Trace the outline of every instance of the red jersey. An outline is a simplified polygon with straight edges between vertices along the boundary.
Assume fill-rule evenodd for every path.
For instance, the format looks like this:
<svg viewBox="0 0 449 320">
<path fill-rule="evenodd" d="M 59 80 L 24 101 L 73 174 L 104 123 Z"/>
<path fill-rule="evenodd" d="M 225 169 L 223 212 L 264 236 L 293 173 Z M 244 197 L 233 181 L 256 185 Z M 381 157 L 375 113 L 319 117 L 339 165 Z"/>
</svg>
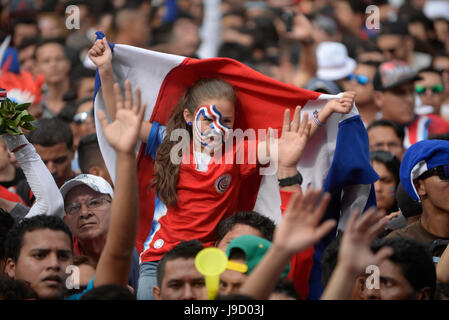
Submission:
<svg viewBox="0 0 449 320">
<path fill-rule="evenodd" d="M 148 237 L 144 245 L 144 250 L 141 256 L 141 262 L 157 261 L 161 259 L 163 255 L 177 245 L 182 240 L 187 241 L 195 239 L 199 240 L 206 246 L 213 246 L 216 240 L 215 228 L 221 220 L 226 218 L 238 210 L 238 199 L 242 181 L 247 178 L 257 173 L 258 166 L 255 157 L 253 163 L 248 163 L 248 142 L 244 141 L 227 152 L 223 152 L 221 164 L 212 157 L 205 172 L 197 170 L 193 155 L 192 148 L 189 155 L 190 159 L 189 163 L 181 163 L 177 191 L 178 200 L 175 206 L 167 207 L 156 198 L 153 222 L 153 234 Z M 236 161 L 240 151 L 245 153 L 245 161 Z M 233 159 L 232 163 L 225 163 L 225 159 Z M 232 153 L 232 158 L 228 153 Z"/>
</svg>

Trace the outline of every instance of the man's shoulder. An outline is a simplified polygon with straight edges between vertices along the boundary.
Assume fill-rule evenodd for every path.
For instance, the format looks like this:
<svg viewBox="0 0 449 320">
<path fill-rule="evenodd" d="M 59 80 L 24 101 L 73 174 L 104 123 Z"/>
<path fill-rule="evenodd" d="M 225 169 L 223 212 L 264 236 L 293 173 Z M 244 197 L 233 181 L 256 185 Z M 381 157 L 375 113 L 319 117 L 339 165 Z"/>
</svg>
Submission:
<svg viewBox="0 0 449 320">
<path fill-rule="evenodd" d="M 436 239 L 438 238 L 434 236 L 424 229 L 421 224 L 420 220 L 417 221 L 407 226 L 396 230 L 387 235 L 387 238 L 400 237 L 405 238 L 409 238 L 420 241 L 424 243 L 427 243 Z"/>
</svg>

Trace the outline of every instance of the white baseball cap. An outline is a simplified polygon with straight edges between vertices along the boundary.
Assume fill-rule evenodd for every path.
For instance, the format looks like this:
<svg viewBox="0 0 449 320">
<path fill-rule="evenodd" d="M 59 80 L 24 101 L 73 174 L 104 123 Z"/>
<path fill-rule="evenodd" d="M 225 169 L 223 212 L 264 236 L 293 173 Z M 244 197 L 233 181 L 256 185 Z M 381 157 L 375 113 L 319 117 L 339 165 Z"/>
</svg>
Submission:
<svg viewBox="0 0 449 320">
<path fill-rule="evenodd" d="M 319 44 L 316 50 L 317 62 L 318 66 L 317 77 L 323 79 L 332 81 L 337 80 L 343 79 L 350 75 L 354 70 L 356 66 L 356 61 L 348 56 L 348 52 L 346 47 L 342 43 L 326 41 Z"/>
<path fill-rule="evenodd" d="M 67 194 L 70 190 L 77 186 L 81 185 L 85 185 L 89 187 L 93 190 L 100 193 L 110 195 L 113 199 L 113 190 L 111 186 L 104 178 L 90 174 L 80 174 L 74 178 L 64 183 L 60 189 L 60 191 L 63 197 L 64 201 Z"/>
</svg>

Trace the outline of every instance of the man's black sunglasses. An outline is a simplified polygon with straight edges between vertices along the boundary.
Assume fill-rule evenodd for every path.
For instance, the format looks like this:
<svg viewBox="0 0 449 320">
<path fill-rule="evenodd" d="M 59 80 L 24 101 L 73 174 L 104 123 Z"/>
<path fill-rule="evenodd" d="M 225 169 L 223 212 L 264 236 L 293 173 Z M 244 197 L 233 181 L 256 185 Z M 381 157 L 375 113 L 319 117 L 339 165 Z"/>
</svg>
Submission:
<svg viewBox="0 0 449 320">
<path fill-rule="evenodd" d="M 421 180 L 422 180 L 427 178 L 431 176 L 438 175 L 441 180 L 449 180 L 449 164 L 445 164 L 447 165 L 442 165 L 431 169 L 425 172 L 421 175 L 417 178 Z"/>
</svg>

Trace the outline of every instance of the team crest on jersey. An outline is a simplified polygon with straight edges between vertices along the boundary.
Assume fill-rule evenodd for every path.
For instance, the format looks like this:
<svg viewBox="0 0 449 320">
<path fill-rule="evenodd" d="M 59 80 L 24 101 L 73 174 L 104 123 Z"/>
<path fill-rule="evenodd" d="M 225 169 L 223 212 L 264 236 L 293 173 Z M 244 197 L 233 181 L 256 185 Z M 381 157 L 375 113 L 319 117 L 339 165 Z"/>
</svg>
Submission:
<svg viewBox="0 0 449 320">
<path fill-rule="evenodd" d="M 222 193 L 224 193 L 229 187 L 232 179 L 230 174 L 226 174 L 221 176 L 216 180 L 215 185 L 217 192 Z"/>
</svg>

